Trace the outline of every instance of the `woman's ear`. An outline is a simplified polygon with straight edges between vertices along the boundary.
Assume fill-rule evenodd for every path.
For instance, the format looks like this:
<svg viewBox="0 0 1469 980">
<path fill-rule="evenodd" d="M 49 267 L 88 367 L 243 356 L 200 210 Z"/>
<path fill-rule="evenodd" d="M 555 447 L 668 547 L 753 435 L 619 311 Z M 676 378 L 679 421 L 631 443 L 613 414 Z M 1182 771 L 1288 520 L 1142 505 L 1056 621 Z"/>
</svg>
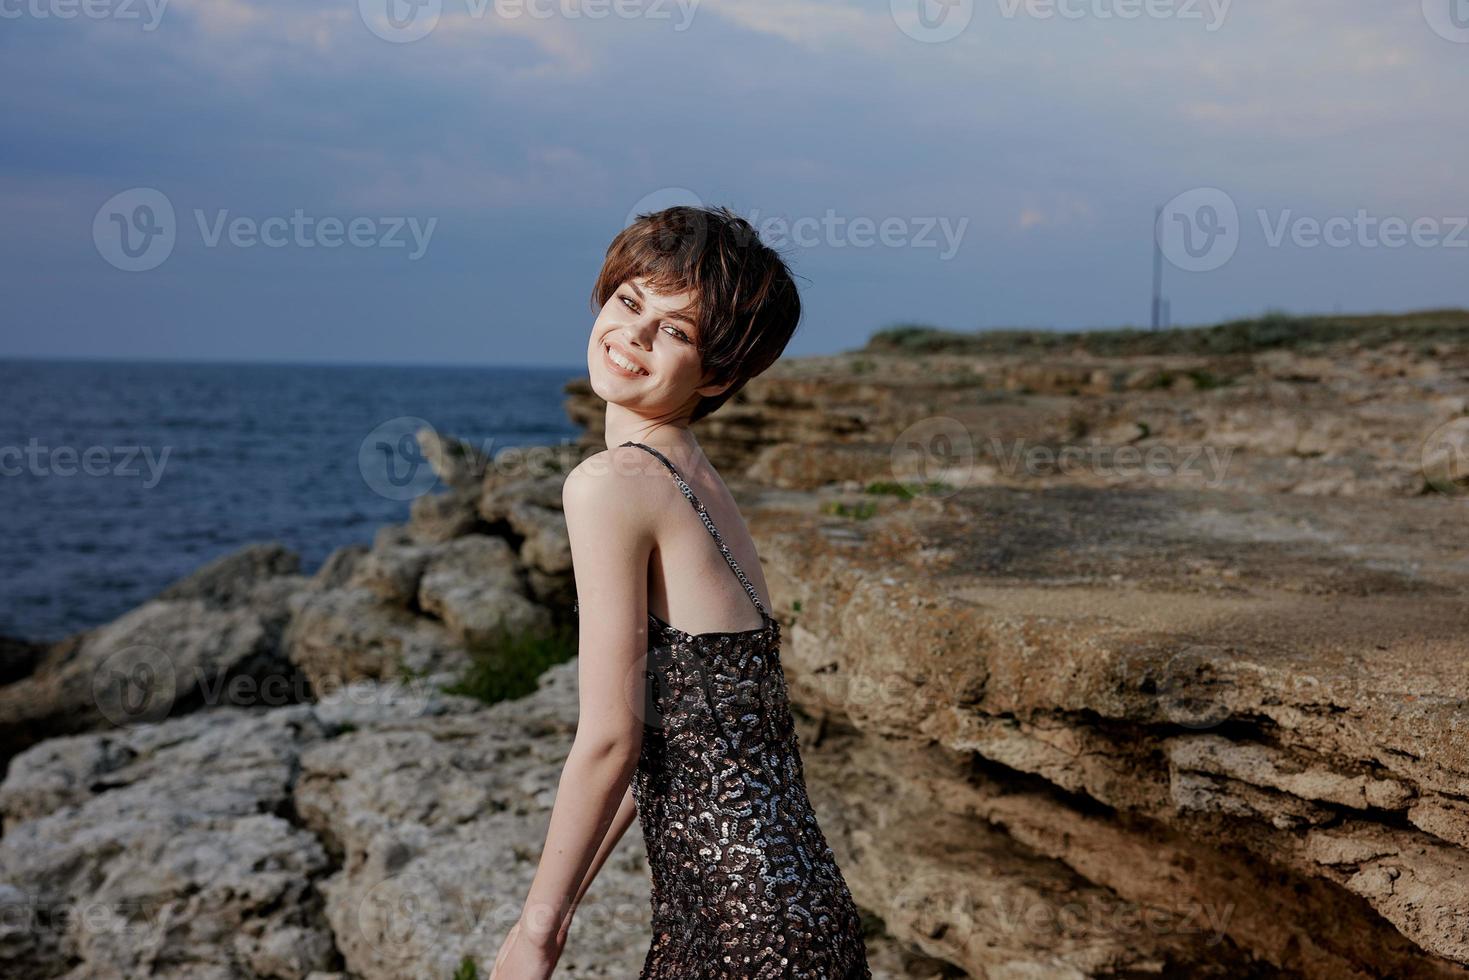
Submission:
<svg viewBox="0 0 1469 980">
<path fill-rule="evenodd" d="M 709 383 L 695 390 L 702 397 L 713 397 L 722 393 L 735 383 L 736 379 L 732 379 L 719 383 Z"/>
</svg>

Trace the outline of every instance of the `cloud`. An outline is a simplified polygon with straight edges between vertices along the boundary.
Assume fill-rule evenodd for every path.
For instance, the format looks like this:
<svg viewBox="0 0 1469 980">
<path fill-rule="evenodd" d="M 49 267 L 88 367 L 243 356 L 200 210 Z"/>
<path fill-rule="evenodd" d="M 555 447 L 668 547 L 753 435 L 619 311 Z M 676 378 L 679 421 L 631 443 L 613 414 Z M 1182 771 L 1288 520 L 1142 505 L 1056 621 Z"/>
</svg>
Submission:
<svg viewBox="0 0 1469 980">
<path fill-rule="evenodd" d="M 354 0 L 339 0 L 323 5 L 271 0 L 168 0 L 162 21 L 155 31 L 118 31 L 114 23 L 94 22 L 87 41 L 117 51 L 130 45 L 136 56 L 188 61 L 191 72 L 240 84 L 278 79 L 285 73 L 376 73 L 382 77 L 453 79 L 456 84 L 470 85 L 477 79 L 533 80 L 546 77 L 576 78 L 594 71 L 601 63 L 593 36 L 601 22 L 556 16 L 498 16 L 493 0 L 450 0 L 429 35 L 407 44 L 392 44 L 370 32 Z"/>
<path fill-rule="evenodd" d="M 904 38 L 897 28 L 885 1 L 880 9 L 866 9 L 851 3 L 824 2 L 820 0 L 701 0 L 699 7 L 746 31 L 771 36 L 814 52 L 827 52 L 844 49 L 894 54 Z"/>
<path fill-rule="evenodd" d="M 509 208 L 594 206 L 611 195 L 607 171 L 576 148 L 551 144 L 531 145 L 516 157 L 497 166 L 468 146 L 451 142 L 447 146 L 413 152 L 343 151 L 335 155 L 342 165 L 340 185 L 333 197 L 334 205 L 353 213 L 445 215 Z"/>
<path fill-rule="evenodd" d="M 1064 193 L 1051 192 L 1046 194 L 1032 194 L 1036 197 L 1048 197 L 1052 199 L 1048 204 L 1023 207 L 1016 219 L 1015 226 L 1020 231 L 1046 226 L 1062 226 L 1095 218 L 1095 209 L 1089 201 Z"/>
<path fill-rule="evenodd" d="M 485 255 L 452 251 L 462 243 L 541 237 L 556 259 L 524 250 L 494 256 L 497 275 L 516 283 L 533 274 L 549 292 L 585 292 L 558 271 L 647 193 L 679 186 L 744 213 L 962 219 L 970 222 L 964 248 L 948 266 L 930 264 L 931 252 L 811 248 L 799 256 L 813 284 L 812 305 L 828 323 L 867 324 L 876 312 L 973 320 L 975 271 L 987 276 L 985 317 L 1040 322 L 1132 312 L 1133 245 L 1146 253 L 1153 206 L 1190 187 L 1223 186 L 1246 214 L 1263 205 L 1325 216 L 1366 207 L 1382 213 L 1441 215 L 1457 209 L 1469 136 L 1452 98 L 1466 51 L 1432 34 L 1416 5 L 1345 5 L 1329 0 L 1234 5 L 1219 31 L 1175 20 L 1004 18 L 986 1 L 959 39 L 924 45 L 897 28 L 888 0 L 701 0 L 688 30 L 644 19 L 473 15 L 481 0 L 446 0 L 434 31 L 413 43 L 390 43 L 367 29 L 354 0 L 172 0 L 155 32 L 108 21 L 6 20 L 0 41 L 0 220 L 28 230 L 10 263 L 17 307 L 76 324 L 130 310 L 139 335 L 164 321 L 189 329 L 156 278 L 126 279 L 99 262 L 89 231 L 98 204 L 130 186 L 159 187 L 181 208 L 245 215 L 411 215 L 441 218 L 434 254 L 414 275 L 443 274 L 444 309 L 474 292 L 461 270 Z M 1349 285 L 1388 304 L 1417 288 L 1395 274 L 1346 276 L 1319 254 L 1278 256 L 1265 278 L 1248 279 L 1249 254 L 1195 288 L 1216 290 L 1216 307 L 1292 301 Z M 270 296 L 288 338 L 312 327 L 307 311 L 321 298 L 321 256 L 276 254 L 270 279 L 250 278 L 265 253 L 244 253 L 206 265 L 237 295 Z M 363 317 L 386 316 L 398 286 L 354 269 L 377 290 Z M 56 269 L 74 270 L 80 289 L 42 291 L 33 286 Z M 1425 281 L 1458 255 L 1412 256 Z M 147 287 L 149 302 L 128 308 L 117 289 Z M 516 225 L 528 205 L 542 212 L 534 224 Z M 212 286 L 196 285 L 202 303 L 218 303 Z M 1059 268 L 1076 288 L 1054 290 Z M 334 301 L 356 302 L 357 283 Z M 65 335 L 37 337 L 64 350 Z M 1459 288 L 1456 268 L 1440 291 Z"/>
<path fill-rule="evenodd" d="M 321 15 L 294 8 L 268 10 L 261 4 L 238 0 L 171 0 L 169 8 L 177 14 L 184 14 L 206 32 L 219 35 L 237 34 L 260 27 L 267 23 L 279 24 L 287 18 L 316 21 Z"/>
</svg>

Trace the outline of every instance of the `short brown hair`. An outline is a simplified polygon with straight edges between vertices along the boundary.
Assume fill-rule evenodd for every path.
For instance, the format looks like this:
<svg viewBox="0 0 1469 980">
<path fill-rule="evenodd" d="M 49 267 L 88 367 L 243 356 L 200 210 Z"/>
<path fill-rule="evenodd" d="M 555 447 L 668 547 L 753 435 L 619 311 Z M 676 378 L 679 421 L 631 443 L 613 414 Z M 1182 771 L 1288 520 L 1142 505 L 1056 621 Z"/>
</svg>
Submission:
<svg viewBox="0 0 1469 980">
<path fill-rule="evenodd" d="M 592 292 L 593 309 L 601 309 L 621 284 L 642 277 L 657 292 L 672 294 L 688 291 L 694 295 L 691 308 L 679 312 L 695 320 L 702 366 L 714 385 L 734 378 L 734 382 L 720 395 L 701 397 L 688 420 L 693 423 L 710 414 L 778 359 L 797 328 L 801 313 L 800 299 L 790 271 L 781 256 L 762 242 L 751 224 L 725 207 L 679 206 L 641 214 L 612 240 Z"/>
</svg>

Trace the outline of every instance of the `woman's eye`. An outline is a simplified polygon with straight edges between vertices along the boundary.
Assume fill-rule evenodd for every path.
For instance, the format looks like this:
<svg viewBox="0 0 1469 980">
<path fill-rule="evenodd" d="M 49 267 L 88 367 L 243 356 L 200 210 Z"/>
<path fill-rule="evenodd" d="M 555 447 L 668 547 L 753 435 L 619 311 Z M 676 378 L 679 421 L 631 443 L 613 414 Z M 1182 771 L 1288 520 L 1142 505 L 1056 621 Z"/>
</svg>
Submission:
<svg viewBox="0 0 1469 980">
<path fill-rule="evenodd" d="M 619 294 L 617 298 L 621 300 L 628 309 L 635 313 L 639 312 L 636 302 L 631 297 Z M 689 337 L 681 330 L 669 324 L 663 324 L 665 328 L 672 330 L 675 335 L 685 342 L 691 342 Z"/>
</svg>

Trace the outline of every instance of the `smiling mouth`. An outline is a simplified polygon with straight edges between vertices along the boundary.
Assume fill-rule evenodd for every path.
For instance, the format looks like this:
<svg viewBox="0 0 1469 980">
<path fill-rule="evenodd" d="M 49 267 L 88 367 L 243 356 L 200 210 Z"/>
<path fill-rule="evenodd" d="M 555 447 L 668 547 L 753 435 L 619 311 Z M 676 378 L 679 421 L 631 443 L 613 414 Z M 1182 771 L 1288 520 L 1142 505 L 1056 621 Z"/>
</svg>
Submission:
<svg viewBox="0 0 1469 980">
<path fill-rule="evenodd" d="M 605 355 L 611 363 L 626 372 L 640 376 L 647 376 L 648 372 L 639 366 L 609 344 L 604 342 L 603 346 Z"/>
</svg>

